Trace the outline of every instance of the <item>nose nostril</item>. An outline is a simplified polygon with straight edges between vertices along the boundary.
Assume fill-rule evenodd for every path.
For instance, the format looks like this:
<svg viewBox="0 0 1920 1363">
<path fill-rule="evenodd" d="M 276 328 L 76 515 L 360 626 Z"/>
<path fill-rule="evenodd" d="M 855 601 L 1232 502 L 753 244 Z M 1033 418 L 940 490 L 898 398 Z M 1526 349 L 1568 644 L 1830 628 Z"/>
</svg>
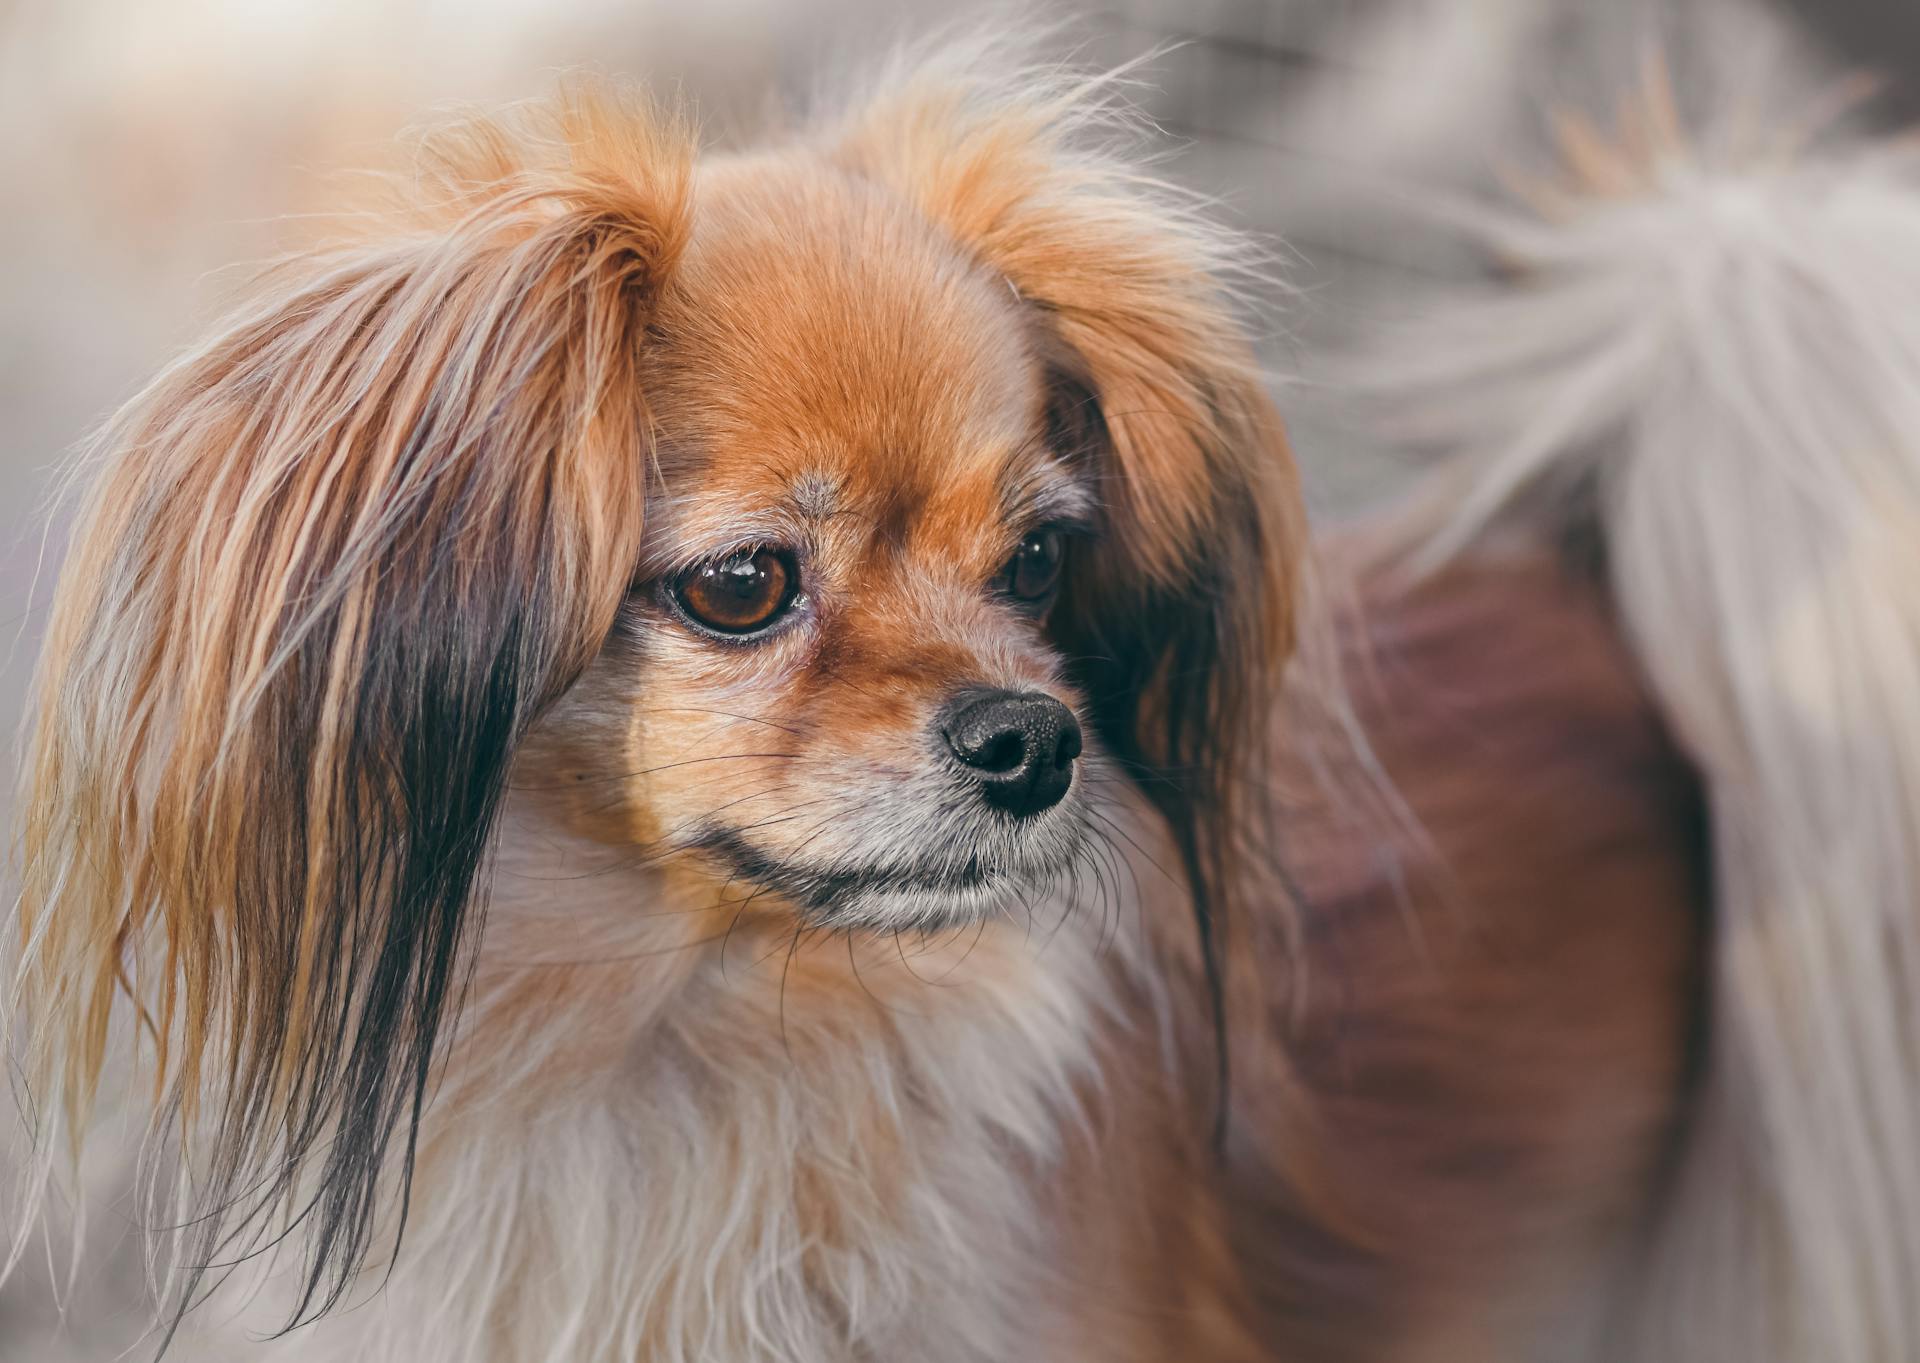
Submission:
<svg viewBox="0 0 1920 1363">
<path fill-rule="evenodd" d="M 1008 730 L 995 735 L 979 750 L 978 756 L 969 763 L 990 774 L 1011 772 L 1025 765 L 1027 747 L 1024 734 L 1016 730 Z"/>
<path fill-rule="evenodd" d="M 1082 753 L 1082 739 L 1078 724 L 1069 716 L 1068 723 L 1061 729 L 1054 753 L 1054 765 L 1056 769 L 1065 769 Z"/>
</svg>

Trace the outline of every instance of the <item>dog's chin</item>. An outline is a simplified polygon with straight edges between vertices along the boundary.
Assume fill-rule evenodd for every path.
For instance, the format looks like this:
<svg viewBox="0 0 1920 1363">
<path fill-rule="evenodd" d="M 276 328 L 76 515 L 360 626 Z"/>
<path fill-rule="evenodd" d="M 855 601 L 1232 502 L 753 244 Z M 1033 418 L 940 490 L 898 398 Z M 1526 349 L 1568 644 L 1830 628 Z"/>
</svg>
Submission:
<svg viewBox="0 0 1920 1363">
<path fill-rule="evenodd" d="M 1085 830 L 1075 821 L 1049 838 L 1046 850 L 1027 857 L 1001 859 L 973 856 L 961 861 L 932 857 L 910 861 L 813 863 L 784 859 L 754 846 L 744 836 L 724 828 L 708 829 L 699 838 L 700 850 L 726 868 L 730 875 L 791 904 L 811 925 L 838 930 L 920 931 L 963 925 L 1030 909 L 1069 877 L 1085 846 Z"/>
</svg>

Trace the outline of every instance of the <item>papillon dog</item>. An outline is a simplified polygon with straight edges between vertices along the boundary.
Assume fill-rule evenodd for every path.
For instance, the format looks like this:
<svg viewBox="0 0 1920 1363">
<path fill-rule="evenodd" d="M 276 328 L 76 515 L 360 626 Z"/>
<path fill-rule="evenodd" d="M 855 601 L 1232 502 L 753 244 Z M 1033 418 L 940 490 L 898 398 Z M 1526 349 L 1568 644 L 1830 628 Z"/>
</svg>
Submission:
<svg viewBox="0 0 1920 1363">
<path fill-rule="evenodd" d="M 156 378 L 103 433 L 49 629 L 27 770 L 15 1023 L 43 1185 L 94 1122 L 105 1084 L 128 1083 L 150 1117 L 157 1347 L 190 1357 L 218 1329 L 253 1330 L 258 1357 L 362 1363 L 1619 1358 L 1659 1332 L 1644 1269 L 1696 1162 L 1738 1159 L 1696 1130 L 1760 1103 L 1713 1053 L 1709 859 L 1723 896 L 1768 855 L 1727 825 L 1742 788 L 1695 725 L 1765 718 L 1672 712 L 1641 602 L 1723 581 L 1627 532 L 1597 559 L 1550 535 L 1513 549 L 1474 534 L 1596 416 L 1585 358 L 1527 346 L 1566 300 L 1488 302 L 1430 356 L 1431 413 L 1527 427 L 1491 473 L 1452 474 L 1391 532 L 1329 539 L 1312 552 L 1284 431 L 1248 339 L 1258 257 L 1139 166 L 1114 81 L 948 52 L 900 64 L 859 99 L 756 149 L 703 155 L 681 115 L 616 86 L 593 86 L 428 137 L 398 205 L 273 271 L 216 334 Z M 1709 210 L 1611 182 L 1565 200 L 1581 212 L 1695 219 Z M 1616 321 L 1650 334 L 1635 381 L 1676 382 L 1650 285 Z M 1713 499 L 1689 487 L 1624 494 L 1633 515 L 1686 522 Z M 1577 227 L 1538 228 L 1542 273 L 1587 266 L 1548 249 Z M 1680 1246 L 1659 1260 L 1677 1274 L 1737 1264 Z M 1393 567 L 1415 542 L 1449 551 L 1417 579 Z M 1712 411 L 1714 392 L 1676 387 L 1672 404 Z"/>
</svg>

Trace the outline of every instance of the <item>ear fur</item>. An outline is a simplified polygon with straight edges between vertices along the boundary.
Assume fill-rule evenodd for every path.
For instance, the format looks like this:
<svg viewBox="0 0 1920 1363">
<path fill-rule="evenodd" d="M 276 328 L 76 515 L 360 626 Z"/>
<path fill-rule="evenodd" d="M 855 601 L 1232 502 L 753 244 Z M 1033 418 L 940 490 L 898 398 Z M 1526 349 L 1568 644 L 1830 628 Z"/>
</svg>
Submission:
<svg viewBox="0 0 1920 1363">
<path fill-rule="evenodd" d="M 1097 460 L 1106 522 L 1101 540 L 1073 567 L 1059 627 L 1109 747 L 1134 765 L 1180 837 L 1196 891 L 1209 971 L 1215 970 L 1221 914 L 1247 878 L 1237 866 L 1242 830 L 1261 815 L 1243 764 L 1260 760 L 1292 636 L 1302 522 L 1295 470 L 1226 282 L 1249 271 L 1250 251 L 1124 157 L 1126 119 L 1114 96 L 1121 74 L 1087 77 L 1031 68 L 995 75 L 994 53 L 959 49 L 894 75 L 840 133 L 841 157 L 862 173 L 894 186 L 1029 301 L 1056 379 L 1052 427 Z"/>
<path fill-rule="evenodd" d="M 647 417 L 636 374 L 648 309 L 687 235 L 691 142 L 675 120 L 607 93 L 581 92 L 514 125 L 475 122 L 428 145 L 415 199 L 385 235 L 283 268 L 217 338 L 172 366 L 99 438 L 97 479 L 57 590 L 25 780 L 19 1005 L 33 1034 L 28 1078 L 77 1134 L 88 1121 L 121 992 L 157 1050 L 162 1110 L 176 1110 L 193 1186 L 173 1287 L 182 1312 L 210 1264 L 231 1263 L 305 1221 L 310 1254 L 296 1320 L 333 1306 L 368 1253 L 388 1170 L 399 1165 L 403 1190 L 436 1043 L 458 1001 L 482 862 L 518 739 L 593 656 L 613 621 L 639 552 Z"/>
</svg>

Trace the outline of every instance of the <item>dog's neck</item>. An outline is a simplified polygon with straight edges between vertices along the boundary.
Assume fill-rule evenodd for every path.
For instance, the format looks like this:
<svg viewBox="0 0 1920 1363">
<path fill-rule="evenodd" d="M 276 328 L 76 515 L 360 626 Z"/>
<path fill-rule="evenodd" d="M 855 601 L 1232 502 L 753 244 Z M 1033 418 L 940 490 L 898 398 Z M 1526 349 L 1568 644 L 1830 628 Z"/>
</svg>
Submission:
<svg viewBox="0 0 1920 1363">
<path fill-rule="evenodd" d="M 1034 1356 L 1035 1332 L 1069 1327 L 1044 1320 L 1057 1221 L 1036 1213 L 1068 1145 L 1103 1121 L 1102 1039 L 1137 1026 L 1152 972 L 1140 969 L 1155 868 L 1112 863 L 1031 908 L 1031 918 L 971 925 L 927 938 L 845 938 L 713 907 L 714 895 L 678 889 L 673 874 L 568 834 L 533 801 L 519 801 L 502 830 L 490 907 L 459 1037 L 424 1125 L 402 1260 L 378 1297 L 314 1329 L 311 1357 L 371 1363 L 517 1363 L 891 1356 L 970 1359 Z M 1153 834 L 1140 820 L 1110 856 Z"/>
</svg>

